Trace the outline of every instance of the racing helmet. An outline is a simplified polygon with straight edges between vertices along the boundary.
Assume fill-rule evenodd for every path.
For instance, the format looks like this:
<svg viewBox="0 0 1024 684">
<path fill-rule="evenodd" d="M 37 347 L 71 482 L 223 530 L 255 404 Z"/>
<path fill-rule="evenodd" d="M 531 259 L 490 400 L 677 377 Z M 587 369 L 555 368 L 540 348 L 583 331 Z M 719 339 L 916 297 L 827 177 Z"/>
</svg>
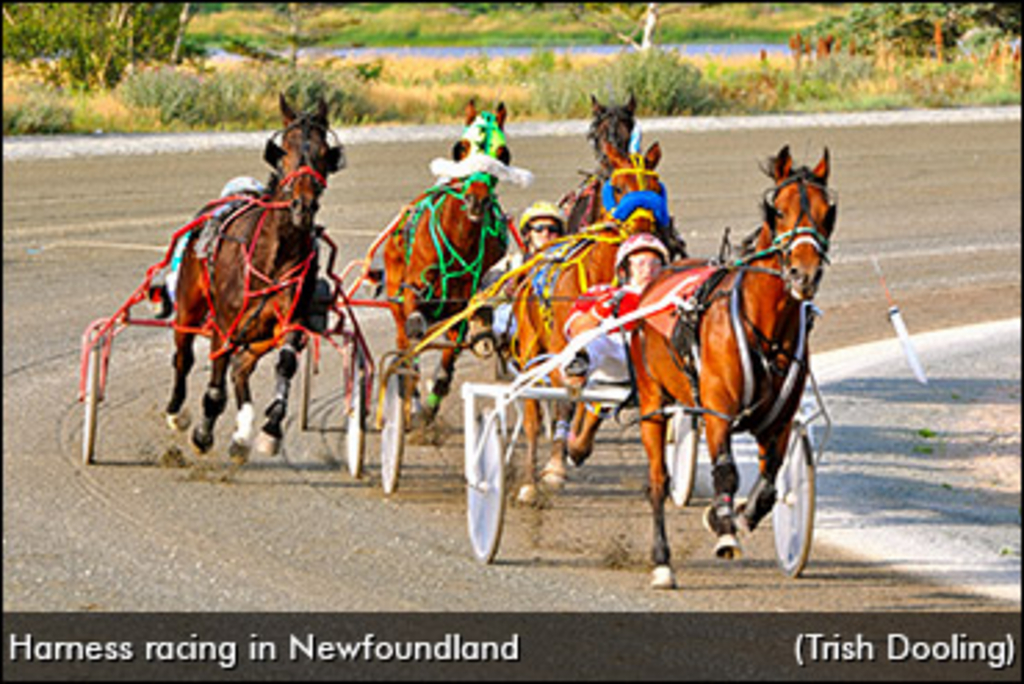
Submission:
<svg viewBox="0 0 1024 684">
<path fill-rule="evenodd" d="M 631 255 L 641 251 L 653 251 L 661 256 L 663 263 L 668 263 L 670 259 L 668 250 L 660 239 L 649 233 L 637 233 L 626 239 L 619 247 L 616 253 L 615 262 L 616 272 L 627 265 L 628 259 Z"/>
<path fill-rule="evenodd" d="M 253 177 L 247 176 L 241 176 L 231 179 L 223 188 L 220 197 L 223 198 L 235 195 L 246 194 L 261 195 L 265 193 L 265 189 L 262 183 Z"/>
<path fill-rule="evenodd" d="M 563 233 L 565 229 L 565 218 L 563 213 L 557 206 L 550 202 L 544 201 L 538 201 L 525 210 L 520 220 L 519 228 L 521 236 L 525 237 L 530 231 L 529 223 L 539 218 L 547 218 L 551 219 L 558 224 L 560 233 Z"/>
</svg>

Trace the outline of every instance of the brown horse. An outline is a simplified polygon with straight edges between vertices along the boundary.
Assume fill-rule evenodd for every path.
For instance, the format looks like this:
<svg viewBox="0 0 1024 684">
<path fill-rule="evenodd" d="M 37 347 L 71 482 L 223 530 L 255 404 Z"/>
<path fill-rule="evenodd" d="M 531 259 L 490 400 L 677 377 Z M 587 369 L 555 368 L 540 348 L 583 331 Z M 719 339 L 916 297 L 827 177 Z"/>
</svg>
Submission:
<svg viewBox="0 0 1024 684">
<path fill-rule="evenodd" d="M 573 304 L 590 286 L 611 282 L 615 276 L 614 262 L 617 248 L 631 233 L 656 231 L 658 223 L 655 214 L 665 217 L 668 208 L 653 211 L 643 208 L 616 216 L 609 207 L 605 207 L 603 216 L 605 220 L 575 235 L 560 239 L 545 248 L 546 257 L 533 266 L 523 277 L 515 294 L 513 310 L 517 328 L 512 339 L 510 352 L 520 368 L 525 369 L 530 363 L 562 351 L 567 345 L 564 328 Z M 621 154 L 610 144 L 604 141 L 603 149 L 614 168 L 601 194 L 613 199 L 616 208 L 630 206 L 630 194 L 644 192 L 646 197 L 663 196 L 663 189 L 654 170 L 661 158 L 661 147 L 655 142 L 643 157 L 636 155 L 631 159 Z M 527 438 L 525 483 L 519 491 L 519 501 L 530 504 L 536 501 L 536 454 L 540 426 L 539 403 L 535 400 L 525 400 L 523 428 Z M 572 409 L 571 402 L 556 402 L 557 420 L 551 455 L 541 475 L 546 483 L 557 488 L 564 482 L 568 427 Z M 559 370 L 550 377 L 554 386 L 564 386 L 566 381 Z"/>
<path fill-rule="evenodd" d="M 508 241 L 507 224 L 495 194 L 496 177 L 482 170 L 434 186 L 411 203 L 386 243 L 384 256 L 386 291 L 396 326 L 396 344 L 399 351 L 407 351 L 411 342 L 422 338 L 429 326 L 462 310 L 479 287 L 482 276 L 504 256 Z M 472 161 L 471 153 L 507 164 L 512 159 L 503 134 L 507 111 L 502 102 L 494 112 L 478 112 L 472 99 L 466 107 L 466 134 L 453 148 L 454 162 Z M 426 422 L 432 421 L 443 397 L 449 392 L 461 338 L 465 336 L 465 325 L 456 325 L 446 334 L 453 345 L 444 349 L 422 416 Z"/>
<path fill-rule="evenodd" d="M 238 408 L 238 422 L 230 450 L 233 458 L 245 461 L 252 444 L 253 406 L 248 380 L 260 357 L 283 342 L 277 362 L 275 396 L 267 410 L 259 445 L 260 450 L 274 455 L 279 447 L 291 378 L 297 366 L 297 354 L 306 343 L 306 313 L 313 293 L 317 270 L 314 219 L 328 175 L 344 167 L 344 155 L 341 145 L 330 147 L 327 104 L 321 99 L 315 111 L 296 115 L 282 93 L 279 102 L 285 128 L 268 141 L 263 156 L 273 169 L 266 197 L 253 200 L 224 223 L 211 255 L 195 254 L 196 232 L 192 233 L 180 267 L 175 328 L 175 383 L 166 411 L 170 426 L 184 430 L 188 421 L 181 415 L 187 376 L 194 362 L 192 344 L 197 333 L 211 334 L 212 375 L 203 400 L 203 418 L 192 433 L 192 445 L 203 454 L 213 445 L 213 426 L 226 405 L 225 379 L 229 360 Z M 273 139 L 280 135 L 280 147 Z"/>
<path fill-rule="evenodd" d="M 703 417 L 712 470 L 715 495 L 704 519 L 707 526 L 717 536 L 716 555 L 726 559 L 740 556 L 736 525 L 751 531 L 775 504 L 774 480 L 786 452 L 793 419 L 803 391 L 809 361 L 806 340 L 812 318 L 807 309 L 820 284 L 837 210 L 827 183 L 830 168 L 828 149 L 812 172 L 804 166 L 795 170 L 787 145 L 771 160 L 768 172 L 775 182 L 764 202 L 764 222 L 750 251 L 731 264 L 722 268 L 697 297 L 697 306 L 684 313 L 672 306 L 642 320 L 630 343 L 630 356 L 635 370 L 641 413 L 641 436 L 649 461 L 649 495 L 654 521 L 653 559 L 655 566 L 652 587 L 675 587 L 664 523 L 664 504 L 668 488 L 665 459 L 666 405 L 676 403 L 695 408 Z M 734 508 L 734 496 L 738 488 L 738 473 L 731 455 L 731 434 L 749 431 L 758 441 L 760 476 L 743 507 Z M 663 301 L 696 266 L 707 266 L 708 262 L 676 262 L 662 272 L 645 290 L 640 307 Z"/>
<path fill-rule="evenodd" d="M 624 105 L 603 105 L 595 96 L 591 95 L 592 120 L 587 133 L 587 140 L 592 145 L 598 167 L 594 172 L 588 174 L 576 189 L 565 194 L 559 201 L 559 205 L 566 214 L 567 233 L 575 233 L 586 227 L 601 221 L 603 216 L 601 189 L 614 170 L 614 166 L 605 153 L 602 145 L 607 142 L 624 157 L 639 151 L 639 130 L 635 115 L 638 103 L 631 92 L 629 98 Z M 668 224 L 658 226 L 658 237 L 665 243 L 673 257 L 686 257 L 686 242 L 676 233 L 670 219 Z"/>
</svg>

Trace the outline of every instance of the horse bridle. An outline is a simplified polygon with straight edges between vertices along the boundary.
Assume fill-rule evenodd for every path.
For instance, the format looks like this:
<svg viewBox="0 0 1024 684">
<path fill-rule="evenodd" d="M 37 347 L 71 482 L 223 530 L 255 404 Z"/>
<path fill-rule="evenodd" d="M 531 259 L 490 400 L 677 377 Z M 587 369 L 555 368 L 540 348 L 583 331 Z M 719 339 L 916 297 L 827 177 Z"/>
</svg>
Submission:
<svg viewBox="0 0 1024 684">
<path fill-rule="evenodd" d="M 303 114 L 283 129 L 274 133 L 267 143 L 267 150 L 276 145 L 275 138 L 283 139 L 290 131 L 300 126 L 302 130 L 302 137 L 300 158 L 298 167 L 279 180 L 278 187 L 285 191 L 289 191 L 295 180 L 304 175 L 311 175 L 317 183 L 317 196 L 327 187 L 327 181 L 325 176 L 312 167 L 310 156 L 310 134 L 312 126 L 320 129 L 323 133 L 324 143 L 329 151 L 331 147 L 327 140 L 332 135 L 340 148 L 340 144 L 335 133 L 325 125 L 312 120 L 312 116 L 308 114 Z M 275 173 L 278 172 L 279 160 L 275 165 Z M 268 156 L 267 151 L 264 158 Z"/>
<path fill-rule="evenodd" d="M 765 205 L 779 217 L 783 216 L 774 203 L 780 192 L 790 185 L 797 184 L 800 198 L 800 212 L 794 222 L 794 228 L 777 235 L 774 222 L 769 225 L 772 236 L 772 248 L 778 250 L 787 262 L 791 253 L 798 245 L 808 243 L 813 245 L 825 263 L 831 263 L 828 256 L 829 240 L 824 235 L 818 222 L 811 213 L 808 192 L 808 186 L 814 187 L 822 192 L 826 197 L 830 208 L 834 207 L 838 201 L 837 194 L 825 185 L 809 178 L 810 174 L 803 168 L 776 186 L 765 191 Z M 805 217 L 811 226 L 802 226 L 801 222 Z"/>
</svg>

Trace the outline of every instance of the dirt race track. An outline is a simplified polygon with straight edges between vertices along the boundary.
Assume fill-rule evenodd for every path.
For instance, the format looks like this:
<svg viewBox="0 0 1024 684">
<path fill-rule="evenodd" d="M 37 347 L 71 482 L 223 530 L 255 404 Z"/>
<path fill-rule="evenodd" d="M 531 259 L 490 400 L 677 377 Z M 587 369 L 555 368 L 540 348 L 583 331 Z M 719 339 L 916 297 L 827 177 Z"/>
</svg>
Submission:
<svg viewBox="0 0 1024 684">
<path fill-rule="evenodd" d="M 976 610 L 1014 607 L 896 574 L 885 567 L 820 544 L 803 578 L 789 581 L 777 570 L 767 529 L 746 540 L 746 558 L 730 565 L 713 559 L 711 537 L 700 527 L 700 505 L 668 513 L 669 535 L 681 591 L 656 593 L 647 589 L 651 519 L 643 492 L 647 469 L 636 431 L 606 428 L 595 455 L 542 510 L 511 508 L 496 564 L 484 567 L 472 559 L 465 533 L 460 399 L 455 389 L 445 405 L 446 440 L 443 446 L 410 446 L 398 494 L 385 501 L 379 487 L 376 433 L 368 441 L 369 476 L 356 482 L 344 472 L 338 370 L 329 349 L 314 388 L 313 422 L 323 430 L 301 434 L 294 423 L 295 392 L 283 457 L 251 460 L 240 472 L 229 472 L 225 446 L 235 423 L 231 407 L 218 424 L 217 443 L 210 457 L 193 457 L 184 436 L 168 432 L 160 412 L 170 393 L 172 338 L 163 330 L 130 329 L 115 342 L 107 400 L 101 406 L 97 466 L 80 466 L 81 406 L 76 402 L 80 337 L 88 322 L 115 312 L 166 247 L 169 235 L 233 175 L 266 173 L 258 148 L 252 151 L 4 162 L 4 610 L 464 611 L 537 610 L 771 611 Z M 727 224 L 737 240 L 758 222 L 760 194 L 769 184 L 757 165 L 788 142 L 798 163 L 814 165 L 826 144 L 832 152 L 831 185 L 841 193 L 833 257 L 817 301 L 826 313 L 813 332 L 812 348 L 825 351 L 891 335 L 886 305 L 869 259 L 877 254 L 913 333 L 1021 315 L 1021 136 L 1019 120 L 1002 123 L 657 134 L 663 149 L 662 175 L 676 220 L 695 255 L 713 255 Z M 348 145 L 349 168 L 331 178 L 319 219 L 341 246 L 343 259 L 358 258 L 400 207 L 429 184 L 428 162 L 448 152 L 447 142 Z M 577 168 L 590 168 L 593 159 L 583 138 L 511 138 L 513 161 L 537 175 L 532 188 L 499 187 L 504 208 L 517 214 L 535 198 L 555 199 L 578 182 Z M 362 317 L 378 357 L 393 346 L 391 320 L 378 313 Z M 195 415 L 208 367 L 202 342 L 188 402 Z M 456 378 L 490 379 L 490 366 L 465 355 Z M 254 389 L 258 407 L 268 400 L 272 363 L 263 362 Z M 169 456 L 177 448 L 186 455 L 184 466 Z"/>
</svg>

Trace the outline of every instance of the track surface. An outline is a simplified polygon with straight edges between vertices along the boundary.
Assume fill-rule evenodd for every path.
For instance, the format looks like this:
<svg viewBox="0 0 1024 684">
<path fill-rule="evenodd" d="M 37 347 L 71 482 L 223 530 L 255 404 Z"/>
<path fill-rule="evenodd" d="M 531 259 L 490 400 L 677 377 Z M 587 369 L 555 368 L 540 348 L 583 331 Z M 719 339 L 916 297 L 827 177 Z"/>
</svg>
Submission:
<svg viewBox="0 0 1024 684">
<path fill-rule="evenodd" d="M 80 334 L 91 320 L 114 312 L 165 248 L 169 234 L 233 175 L 265 175 L 259 151 L 4 162 L 4 610 L 699 610 L 974 610 L 1012 606 L 899 574 L 873 561 L 819 544 L 804 579 L 787 581 L 775 568 L 768 528 L 746 541 L 747 558 L 731 565 L 715 561 L 696 507 L 670 513 L 669 534 L 682 591 L 656 594 L 646 589 L 650 534 L 643 456 L 634 431 L 607 430 L 594 457 L 542 511 L 511 509 L 497 565 L 483 567 L 471 559 L 465 535 L 460 404 L 454 390 L 443 415 L 450 428 L 444 447 L 410 447 L 399 494 L 385 501 L 379 491 L 375 434 L 369 440 L 370 477 L 355 482 L 342 472 L 337 366 L 328 350 L 314 390 L 314 422 L 325 430 L 303 435 L 291 425 L 283 458 L 253 460 L 239 473 L 229 473 L 223 448 L 235 424 L 232 410 L 218 423 L 218 445 L 210 458 L 193 459 L 184 436 L 167 433 L 160 413 L 170 391 L 172 344 L 166 331 L 129 330 L 115 344 L 108 399 L 101 407 L 98 467 L 79 466 L 81 408 L 76 400 Z M 756 165 L 788 142 L 798 163 L 815 164 L 826 144 L 833 151 L 831 184 L 841 195 L 833 258 L 817 302 L 827 314 L 814 331 L 814 350 L 835 349 L 892 335 L 869 256 L 877 254 L 913 333 L 1020 316 L 1021 145 L 1019 121 L 1000 123 L 652 134 L 663 146 L 662 174 L 674 214 L 694 254 L 714 254 L 726 224 L 737 240 L 757 223 L 759 198 L 769 182 Z M 358 257 L 401 205 L 430 183 L 426 165 L 449 146 L 436 142 L 349 145 L 349 168 L 331 179 L 320 216 L 347 259 Z M 583 138 L 510 138 L 515 164 L 531 169 L 538 179 L 531 189 L 499 188 L 505 209 L 517 214 L 535 198 L 558 199 L 593 162 Z M 377 355 L 393 346 L 389 318 L 361 315 Z M 198 362 L 190 382 L 190 403 L 195 413 L 209 366 Z M 465 356 L 458 377 L 489 379 L 490 367 Z M 254 388 L 258 404 L 267 401 L 272 363 L 263 363 Z M 173 447 L 186 453 L 186 467 L 171 467 Z"/>
</svg>

